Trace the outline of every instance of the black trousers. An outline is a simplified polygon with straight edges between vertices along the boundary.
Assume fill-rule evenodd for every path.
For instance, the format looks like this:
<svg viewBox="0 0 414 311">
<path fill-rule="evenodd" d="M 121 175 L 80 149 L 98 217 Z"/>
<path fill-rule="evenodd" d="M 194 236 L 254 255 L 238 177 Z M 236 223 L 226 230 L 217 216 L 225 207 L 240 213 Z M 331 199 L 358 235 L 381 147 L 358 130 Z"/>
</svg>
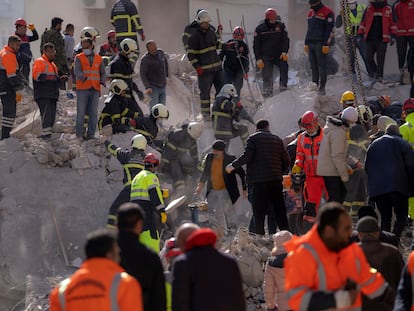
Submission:
<svg viewBox="0 0 414 311">
<path fill-rule="evenodd" d="M 383 77 L 384 65 L 387 47 L 387 43 L 386 43 L 381 40 L 377 40 L 371 41 L 366 41 L 366 57 L 368 68 L 368 74 L 371 78 L 382 79 Z M 376 61 L 375 63 L 374 56 L 376 54 Z"/>
<path fill-rule="evenodd" d="M 124 203 L 130 202 L 130 197 L 131 187 L 129 186 L 125 186 L 118 195 L 115 199 L 110 208 L 109 211 L 107 223 L 109 227 L 116 227 L 117 212 L 120 206 Z"/>
<path fill-rule="evenodd" d="M 221 70 L 205 72 L 202 75 L 198 76 L 198 83 L 200 91 L 200 98 L 201 112 L 204 114 L 210 114 L 210 93 L 212 85 L 214 85 L 216 92 L 216 96 L 224 84 L 223 70 L 219 69 Z"/>
<path fill-rule="evenodd" d="M 327 56 L 322 53 L 323 42 L 310 42 L 309 45 L 309 55 L 308 55 L 311 68 L 312 76 L 312 81 L 318 85 L 320 89 L 325 89 L 326 84 L 327 80 Z"/>
<path fill-rule="evenodd" d="M 407 58 L 407 55 L 408 45 L 410 48 L 414 47 L 414 36 L 397 36 L 396 41 L 396 46 L 397 50 L 398 60 L 399 69 L 403 69 L 405 66 Z"/>
<path fill-rule="evenodd" d="M 47 98 L 40 98 L 36 99 L 37 104 L 38 104 L 41 115 L 42 121 L 42 131 L 41 135 L 44 136 L 51 135 L 52 133 L 52 128 L 55 122 L 56 112 L 57 103 L 57 99 Z"/>
<path fill-rule="evenodd" d="M 3 108 L 2 125 L 2 132 L 1 139 L 4 139 L 10 137 L 10 133 L 13 127 L 16 115 L 16 91 L 11 87 L 5 91 L 0 91 L 0 96 Z"/>
<path fill-rule="evenodd" d="M 273 78 L 274 65 L 278 66 L 280 70 L 280 81 L 279 85 L 283 87 L 287 87 L 288 77 L 288 64 L 286 61 L 280 60 L 278 57 L 272 60 L 264 60 L 264 67 L 262 71 L 263 81 L 263 96 L 273 96 L 273 84 L 274 76 Z"/>
<path fill-rule="evenodd" d="M 252 203 L 255 226 L 255 234 L 265 235 L 264 226 L 264 222 L 266 214 L 273 213 L 276 223 L 280 230 L 289 230 L 289 227 L 283 193 L 282 181 L 268 181 L 270 182 L 256 183 L 252 183 Z M 267 211 L 269 207 L 270 211 Z"/>
<path fill-rule="evenodd" d="M 330 202 L 334 201 L 342 204 L 345 198 L 347 190 L 344 184 L 339 176 L 324 176 L 323 179 L 324 177 L 325 186 L 327 190 L 329 198 L 328 201 Z"/>
</svg>

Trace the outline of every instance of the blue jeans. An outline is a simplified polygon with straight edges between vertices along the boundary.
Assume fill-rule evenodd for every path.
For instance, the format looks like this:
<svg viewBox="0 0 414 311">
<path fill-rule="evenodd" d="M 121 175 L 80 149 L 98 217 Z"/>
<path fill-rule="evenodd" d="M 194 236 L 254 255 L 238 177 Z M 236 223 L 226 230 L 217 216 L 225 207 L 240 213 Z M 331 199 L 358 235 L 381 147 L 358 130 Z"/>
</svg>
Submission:
<svg viewBox="0 0 414 311">
<path fill-rule="evenodd" d="M 152 90 L 150 105 L 150 107 L 152 107 L 157 104 L 159 103 L 166 104 L 166 88 L 160 88 L 153 86 L 151 86 Z"/>
<path fill-rule="evenodd" d="M 77 106 L 76 129 L 76 136 L 83 136 L 84 126 L 84 122 L 85 114 L 89 116 L 87 135 L 87 138 L 94 138 L 95 134 L 97 123 L 99 91 L 92 89 L 87 90 L 77 90 Z"/>
</svg>

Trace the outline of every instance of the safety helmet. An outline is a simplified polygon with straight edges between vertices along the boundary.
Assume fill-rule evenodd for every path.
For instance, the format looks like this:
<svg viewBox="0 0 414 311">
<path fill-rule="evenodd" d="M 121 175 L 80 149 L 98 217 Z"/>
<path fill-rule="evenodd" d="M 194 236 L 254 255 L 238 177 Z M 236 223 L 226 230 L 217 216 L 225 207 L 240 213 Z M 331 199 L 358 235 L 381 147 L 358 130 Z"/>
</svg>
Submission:
<svg viewBox="0 0 414 311">
<path fill-rule="evenodd" d="M 377 126 L 379 130 L 385 132 L 386 128 L 390 125 L 397 125 L 397 122 L 391 118 L 383 115 L 384 116 L 379 117 L 377 122 Z"/>
<path fill-rule="evenodd" d="M 128 89 L 128 85 L 124 80 L 120 79 L 115 79 L 111 81 L 110 87 L 110 91 L 113 93 L 117 95 L 120 95 L 122 91 Z"/>
<path fill-rule="evenodd" d="M 357 0 L 347 0 L 347 4 L 352 4 L 357 2 Z"/>
<path fill-rule="evenodd" d="M 136 51 L 138 48 L 136 41 L 132 39 L 128 38 L 125 39 L 120 42 L 120 47 L 121 51 L 127 54 L 129 54 L 132 52 Z"/>
<path fill-rule="evenodd" d="M 93 40 L 99 37 L 99 32 L 96 28 L 89 26 L 85 26 L 87 27 L 82 28 L 80 37 L 83 38 L 91 38 Z"/>
<path fill-rule="evenodd" d="M 342 94 L 341 98 L 340 103 L 345 106 L 351 106 L 353 105 L 356 98 L 355 99 L 355 94 L 351 91 L 346 91 Z"/>
<path fill-rule="evenodd" d="M 202 10 L 197 14 L 196 19 L 197 23 L 200 24 L 205 22 L 209 23 L 211 22 L 211 18 L 207 10 Z"/>
<path fill-rule="evenodd" d="M 359 105 L 356 109 L 358 114 L 358 118 L 361 123 L 363 124 L 367 124 L 371 123 L 373 116 L 373 114 L 371 110 L 368 106 L 363 105 Z"/>
<path fill-rule="evenodd" d="M 23 26 L 27 27 L 27 21 L 26 23 L 25 19 L 21 18 L 18 18 L 15 22 L 15 26 Z"/>
<path fill-rule="evenodd" d="M 275 19 L 277 18 L 277 14 L 276 10 L 272 8 L 268 8 L 265 12 L 265 19 L 271 20 L 269 19 Z"/>
<path fill-rule="evenodd" d="M 114 30 L 109 30 L 107 34 L 107 38 L 109 39 L 109 38 L 117 36 L 116 35 L 116 31 Z"/>
<path fill-rule="evenodd" d="M 188 125 L 187 130 L 188 134 L 194 139 L 198 139 L 201 136 L 203 128 L 201 123 L 197 122 L 190 122 Z"/>
<path fill-rule="evenodd" d="M 232 97 L 237 96 L 237 92 L 233 84 L 225 84 L 222 88 L 217 96 L 224 96 L 229 98 Z"/>
<path fill-rule="evenodd" d="M 318 123 L 318 117 L 316 113 L 312 111 L 306 111 L 303 115 L 301 119 L 301 126 L 306 129 L 312 128 L 314 126 Z"/>
<path fill-rule="evenodd" d="M 151 115 L 155 118 L 166 118 L 166 120 L 169 116 L 169 112 L 167 107 L 163 104 L 160 103 L 155 105 L 151 108 Z"/>
<path fill-rule="evenodd" d="M 144 164 L 148 165 L 152 165 L 154 167 L 158 166 L 160 161 L 159 162 L 159 158 L 153 153 L 148 153 L 144 158 Z"/>
<path fill-rule="evenodd" d="M 389 106 L 391 102 L 391 97 L 388 95 L 381 95 L 377 97 L 379 98 L 378 99 L 383 108 L 385 108 Z"/>
<path fill-rule="evenodd" d="M 409 98 L 407 99 L 406 99 L 403 105 L 402 110 L 405 111 L 409 109 L 413 109 L 414 111 L 414 98 Z"/>
<path fill-rule="evenodd" d="M 147 141 L 145 137 L 141 134 L 137 134 L 131 138 L 131 146 L 134 148 L 141 150 L 145 150 L 147 146 Z"/>
<path fill-rule="evenodd" d="M 351 123 L 356 123 L 356 122 L 358 119 L 358 114 L 355 108 L 353 107 L 347 107 L 341 112 L 340 117 L 342 119 L 347 121 Z"/>
<path fill-rule="evenodd" d="M 238 26 L 236 26 L 233 30 L 233 39 L 238 40 L 243 40 L 245 35 L 244 29 L 242 27 Z"/>
</svg>

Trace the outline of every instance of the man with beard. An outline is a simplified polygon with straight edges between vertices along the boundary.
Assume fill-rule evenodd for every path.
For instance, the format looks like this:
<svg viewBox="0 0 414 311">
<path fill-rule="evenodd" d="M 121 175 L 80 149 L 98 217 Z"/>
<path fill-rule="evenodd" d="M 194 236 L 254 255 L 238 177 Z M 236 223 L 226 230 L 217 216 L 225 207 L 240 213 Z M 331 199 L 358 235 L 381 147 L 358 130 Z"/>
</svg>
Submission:
<svg viewBox="0 0 414 311">
<path fill-rule="evenodd" d="M 285 259 L 286 285 L 289 307 L 294 310 L 336 310 L 344 308 L 348 310 L 361 309 L 361 293 L 372 299 L 377 299 L 392 307 L 394 294 L 380 273 L 370 267 L 361 248 L 356 243 L 350 243 L 350 238 L 352 231 L 352 222 L 351 218 L 342 205 L 336 202 L 331 202 L 324 205 L 319 211 L 317 224 L 304 236 L 294 238 L 285 244 L 286 249 L 291 254 Z"/>
</svg>

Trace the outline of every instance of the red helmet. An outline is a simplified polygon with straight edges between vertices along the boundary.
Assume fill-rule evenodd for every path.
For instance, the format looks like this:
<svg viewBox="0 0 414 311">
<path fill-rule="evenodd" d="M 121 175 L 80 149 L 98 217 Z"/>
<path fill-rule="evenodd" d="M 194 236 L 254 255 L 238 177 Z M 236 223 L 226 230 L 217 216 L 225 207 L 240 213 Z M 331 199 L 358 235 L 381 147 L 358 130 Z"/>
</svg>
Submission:
<svg viewBox="0 0 414 311">
<path fill-rule="evenodd" d="M 107 38 L 109 39 L 109 38 L 117 36 L 116 35 L 116 31 L 114 30 L 109 30 L 107 34 Z"/>
<path fill-rule="evenodd" d="M 402 108 L 404 111 L 410 109 L 414 110 L 414 98 L 409 98 L 406 100 L 405 101 L 403 105 L 403 108 Z"/>
<path fill-rule="evenodd" d="M 152 153 L 148 153 L 144 158 L 144 164 L 151 164 L 153 166 L 157 166 L 159 165 L 159 161 L 158 157 L 154 154 Z"/>
<path fill-rule="evenodd" d="M 15 21 L 15 26 L 23 26 L 27 27 L 27 22 L 22 18 L 20 18 Z"/>
<path fill-rule="evenodd" d="M 307 129 L 312 127 L 316 125 L 318 120 L 318 117 L 316 113 L 312 111 L 306 111 L 303 115 L 301 119 L 301 124 L 303 128 Z"/>
<path fill-rule="evenodd" d="M 242 27 L 238 26 L 236 26 L 233 30 L 233 39 L 238 40 L 243 40 L 245 35 L 244 29 Z"/>
<path fill-rule="evenodd" d="M 269 19 L 275 19 L 277 18 L 277 14 L 276 10 L 272 8 L 268 8 L 265 12 L 265 19 L 271 20 Z"/>
</svg>

